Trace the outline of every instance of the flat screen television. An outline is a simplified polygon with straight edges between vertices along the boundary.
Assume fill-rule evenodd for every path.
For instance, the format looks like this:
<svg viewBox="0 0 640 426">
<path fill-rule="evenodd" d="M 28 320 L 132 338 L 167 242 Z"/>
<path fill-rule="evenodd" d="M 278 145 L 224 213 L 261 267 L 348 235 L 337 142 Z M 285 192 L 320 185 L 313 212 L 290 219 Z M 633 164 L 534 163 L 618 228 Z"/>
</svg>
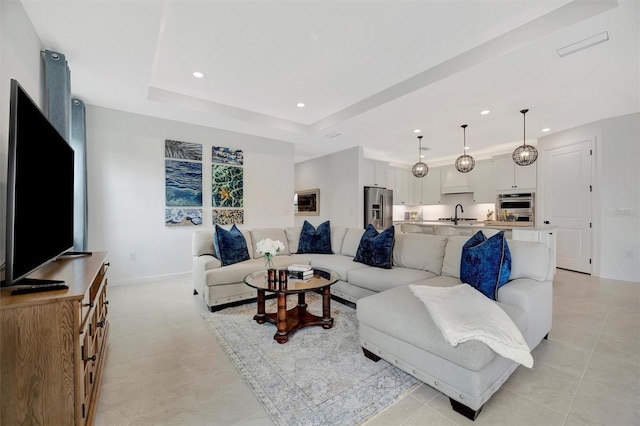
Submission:
<svg viewBox="0 0 640 426">
<path fill-rule="evenodd" d="M 73 247 L 74 161 L 74 151 L 17 81 L 11 79 L 8 157 L 6 235 L 6 262 L 4 286 L 19 284 L 36 284 L 39 282 L 25 279 L 27 275 L 55 259 Z"/>
</svg>

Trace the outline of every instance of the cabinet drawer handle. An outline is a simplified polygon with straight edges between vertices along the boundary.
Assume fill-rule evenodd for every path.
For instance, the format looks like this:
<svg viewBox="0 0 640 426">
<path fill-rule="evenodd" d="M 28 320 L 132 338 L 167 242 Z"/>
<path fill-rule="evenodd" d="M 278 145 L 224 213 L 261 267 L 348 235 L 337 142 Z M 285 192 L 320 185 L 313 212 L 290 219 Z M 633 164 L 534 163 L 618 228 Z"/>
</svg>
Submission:
<svg viewBox="0 0 640 426">
<path fill-rule="evenodd" d="M 94 355 L 86 359 L 88 360 L 85 361 L 96 361 L 97 357 L 95 354 Z"/>
<path fill-rule="evenodd" d="M 87 304 L 82 305 L 84 306 L 87 307 L 91 307 L 90 308 L 94 306 L 94 302 L 92 301 Z"/>
</svg>

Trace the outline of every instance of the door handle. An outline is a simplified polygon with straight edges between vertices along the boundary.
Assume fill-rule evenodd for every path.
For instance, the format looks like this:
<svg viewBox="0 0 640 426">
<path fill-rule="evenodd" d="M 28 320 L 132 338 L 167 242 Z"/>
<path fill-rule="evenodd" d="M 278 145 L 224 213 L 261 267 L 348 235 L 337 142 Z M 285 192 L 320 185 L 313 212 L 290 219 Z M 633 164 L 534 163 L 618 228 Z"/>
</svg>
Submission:
<svg viewBox="0 0 640 426">
<path fill-rule="evenodd" d="M 550 224 L 551 223 L 547 220 L 542 223 L 546 224 Z"/>
</svg>

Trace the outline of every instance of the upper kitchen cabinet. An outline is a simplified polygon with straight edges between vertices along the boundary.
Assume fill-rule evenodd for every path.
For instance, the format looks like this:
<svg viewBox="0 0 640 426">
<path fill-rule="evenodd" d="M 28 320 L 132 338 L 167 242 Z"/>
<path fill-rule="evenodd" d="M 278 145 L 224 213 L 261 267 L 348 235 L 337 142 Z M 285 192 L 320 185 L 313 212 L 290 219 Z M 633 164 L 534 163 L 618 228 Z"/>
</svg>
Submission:
<svg viewBox="0 0 640 426">
<path fill-rule="evenodd" d="M 412 196 L 413 192 L 411 186 L 411 173 L 407 170 L 399 168 L 389 168 L 393 171 L 394 187 L 393 186 L 394 194 L 393 199 L 395 205 L 414 205 L 415 201 Z"/>
<path fill-rule="evenodd" d="M 494 160 L 477 162 L 473 170 L 467 174 L 474 196 L 474 201 L 477 203 L 494 203 L 496 199 L 496 164 Z"/>
<path fill-rule="evenodd" d="M 535 190 L 537 183 L 537 172 L 536 174 L 537 163 L 527 166 L 519 166 L 514 163 L 510 155 L 506 157 L 501 157 L 496 159 L 496 187 L 497 191 L 508 191 Z"/>
<path fill-rule="evenodd" d="M 371 160 L 365 159 L 364 164 L 364 185 L 376 187 L 387 188 L 387 173 L 388 167 L 384 164 Z"/>
</svg>

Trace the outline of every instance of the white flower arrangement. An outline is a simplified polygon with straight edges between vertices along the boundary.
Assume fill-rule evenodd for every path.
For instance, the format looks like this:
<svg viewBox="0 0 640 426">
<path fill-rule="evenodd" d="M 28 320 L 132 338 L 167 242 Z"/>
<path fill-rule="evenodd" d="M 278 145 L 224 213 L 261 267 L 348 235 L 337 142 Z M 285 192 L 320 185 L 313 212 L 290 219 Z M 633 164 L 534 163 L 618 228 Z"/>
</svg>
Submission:
<svg viewBox="0 0 640 426">
<path fill-rule="evenodd" d="M 257 252 L 263 254 L 266 260 L 267 266 L 268 267 L 272 266 L 272 262 L 273 256 L 277 255 L 280 250 L 284 250 L 284 245 L 281 241 L 277 240 L 275 241 L 267 238 L 258 242 L 256 245 Z"/>
</svg>

